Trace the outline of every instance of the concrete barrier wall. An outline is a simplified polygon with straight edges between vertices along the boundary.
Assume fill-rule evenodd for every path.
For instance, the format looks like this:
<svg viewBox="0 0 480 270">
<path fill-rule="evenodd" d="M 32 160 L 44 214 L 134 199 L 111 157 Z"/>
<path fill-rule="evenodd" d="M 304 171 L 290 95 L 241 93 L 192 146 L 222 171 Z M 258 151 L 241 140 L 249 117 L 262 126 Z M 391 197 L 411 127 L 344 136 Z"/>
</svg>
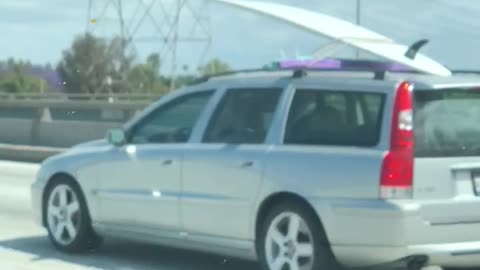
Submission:
<svg viewBox="0 0 480 270">
<path fill-rule="evenodd" d="M 34 145 L 56 147 L 70 147 L 76 144 L 105 137 L 106 132 L 110 129 L 121 126 L 121 123 L 99 122 L 73 121 L 62 121 L 40 122 L 35 123 L 35 121 L 31 120 L 20 119 L 0 118 L 0 143 L 22 145 Z M 33 125 L 39 125 L 36 127 Z"/>
<path fill-rule="evenodd" d="M 0 144 L 0 160 L 10 160 L 32 162 L 39 163 L 43 161 L 47 158 L 60 153 L 67 149 L 61 148 L 56 148 L 58 147 L 53 148 L 49 147 L 14 145 L 10 144 Z"/>
<path fill-rule="evenodd" d="M 133 96 L 129 95 L 115 97 L 113 100 L 103 101 L 96 98 L 81 100 L 70 99 L 52 100 L 41 98 L 35 100 L 20 98 L 11 98 L 3 99 L 0 92 L 0 159 L 40 162 L 48 157 L 59 153 L 74 145 L 88 141 L 104 138 L 109 129 L 119 127 L 130 118 L 141 111 L 154 100 L 150 97 L 137 99 Z"/>
<path fill-rule="evenodd" d="M 24 119 L 4 118 L 0 118 L 0 143 L 8 144 L 29 145 L 33 143 L 31 137 L 33 124 L 33 120 Z"/>
<path fill-rule="evenodd" d="M 146 100 L 142 101 L 128 101 L 122 100 L 111 102 L 107 102 L 95 100 L 88 101 L 56 100 L 38 100 L 38 101 L 18 99 L 19 100 L 4 100 L 0 99 L 0 144 L 30 146 L 41 146 L 61 148 L 67 148 L 80 143 L 105 137 L 106 133 L 109 129 L 119 127 L 126 121 L 144 109 L 151 102 Z"/>
<path fill-rule="evenodd" d="M 104 138 L 108 129 L 117 128 L 122 125 L 118 123 L 108 123 L 85 122 L 63 121 L 56 121 L 52 122 L 40 123 L 39 134 L 37 144 L 42 146 L 65 147 L 69 147 L 74 145 L 80 143 L 92 140 Z"/>
</svg>

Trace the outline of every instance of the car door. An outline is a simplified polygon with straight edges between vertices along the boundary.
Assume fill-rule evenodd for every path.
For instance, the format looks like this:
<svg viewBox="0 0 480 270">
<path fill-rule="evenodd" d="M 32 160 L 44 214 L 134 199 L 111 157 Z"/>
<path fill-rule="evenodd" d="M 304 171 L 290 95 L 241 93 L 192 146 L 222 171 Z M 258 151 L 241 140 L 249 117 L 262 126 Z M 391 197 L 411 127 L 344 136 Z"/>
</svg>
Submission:
<svg viewBox="0 0 480 270">
<path fill-rule="evenodd" d="M 261 184 L 263 167 L 269 146 L 266 141 L 269 130 L 283 92 L 281 88 L 238 88 L 236 89 L 227 89 L 214 111 L 198 146 L 189 150 L 184 156 L 182 201 L 182 219 L 185 230 L 191 239 L 201 241 L 212 240 L 211 236 L 229 239 L 248 239 L 251 207 Z"/>
<path fill-rule="evenodd" d="M 182 95 L 160 106 L 134 124 L 127 132 L 127 144 L 122 147 L 113 148 L 109 160 L 103 164 L 99 182 L 98 196 L 100 200 L 101 210 L 101 221 L 108 224 L 138 226 L 147 228 L 178 229 L 180 224 L 179 207 L 181 180 L 182 153 L 198 120 L 208 103 L 214 91 L 202 91 Z"/>
</svg>

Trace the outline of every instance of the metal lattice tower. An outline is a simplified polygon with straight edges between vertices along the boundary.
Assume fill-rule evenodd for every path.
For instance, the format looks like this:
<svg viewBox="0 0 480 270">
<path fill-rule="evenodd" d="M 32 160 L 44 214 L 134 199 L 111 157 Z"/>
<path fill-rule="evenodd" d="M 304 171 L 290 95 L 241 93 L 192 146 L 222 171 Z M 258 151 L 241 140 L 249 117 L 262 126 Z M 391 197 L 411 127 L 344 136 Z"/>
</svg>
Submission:
<svg viewBox="0 0 480 270">
<path fill-rule="evenodd" d="M 212 38 L 210 25 L 208 0 L 88 0 L 86 31 L 105 38 L 121 37 L 124 42 L 124 50 L 132 49 L 138 53 L 141 45 L 148 44 L 156 49 L 152 52 L 159 53 L 161 61 L 161 73 L 171 77 L 171 90 L 176 87 L 175 83 L 180 67 L 179 51 L 188 47 L 188 54 L 194 54 L 194 59 L 189 59 L 189 62 L 194 62 L 197 68 L 203 64 L 210 50 Z"/>
</svg>

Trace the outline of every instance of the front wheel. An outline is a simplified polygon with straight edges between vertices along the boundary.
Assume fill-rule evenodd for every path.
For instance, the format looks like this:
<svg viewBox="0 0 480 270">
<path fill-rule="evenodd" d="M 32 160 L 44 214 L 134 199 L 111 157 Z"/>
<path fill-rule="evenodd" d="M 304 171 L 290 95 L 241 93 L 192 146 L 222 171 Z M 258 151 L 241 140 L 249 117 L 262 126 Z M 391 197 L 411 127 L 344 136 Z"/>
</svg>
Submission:
<svg viewBox="0 0 480 270">
<path fill-rule="evenodd" d="M 83 195 L 78 187 L 70 181 L 63 179 L 58 179 L 47 191 L 47 195 L 45 203 L 45 212 L 46 222 L 49 238 L 56 248 L 62 251 L 69 252 L 81 252 L 97 248 L 100 244 L 101 240 L 94 232 L 91 226 L 88 210 Z"/>
<path fill-rule="evenodd" d="M 264 270 L 333 270 L 337 268 L 334 258 L 322 229 L 320 223 L 314 214 L 305 207 L 300 204 L 282 204 L 272 209 L 266 218 L 261 229 L 258 247 L 259 258 Z"/>
</svg>

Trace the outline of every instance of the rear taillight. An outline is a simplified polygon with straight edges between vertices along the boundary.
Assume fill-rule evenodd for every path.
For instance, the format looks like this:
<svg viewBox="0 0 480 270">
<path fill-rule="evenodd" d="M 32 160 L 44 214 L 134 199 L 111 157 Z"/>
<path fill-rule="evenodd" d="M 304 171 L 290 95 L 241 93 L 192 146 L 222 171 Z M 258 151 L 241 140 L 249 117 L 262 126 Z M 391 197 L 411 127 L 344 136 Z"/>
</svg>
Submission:
<svg viewBox="0 0 480 270">
<path fill-rule="evenodd" d="M 381 174 L 380 186 L 381 192 L 380 197 L 386 199 L 396 199 L 409 198 L 412 196 L 413 174 L 414 145 L 413 128 L 413 107 L 412 92 L 413 86 L 409 83 L 405 82 L 400 84 L 397 90 L 394 102 L 392 123 L 390 148 L 384 157 Z"/>
</svg>

